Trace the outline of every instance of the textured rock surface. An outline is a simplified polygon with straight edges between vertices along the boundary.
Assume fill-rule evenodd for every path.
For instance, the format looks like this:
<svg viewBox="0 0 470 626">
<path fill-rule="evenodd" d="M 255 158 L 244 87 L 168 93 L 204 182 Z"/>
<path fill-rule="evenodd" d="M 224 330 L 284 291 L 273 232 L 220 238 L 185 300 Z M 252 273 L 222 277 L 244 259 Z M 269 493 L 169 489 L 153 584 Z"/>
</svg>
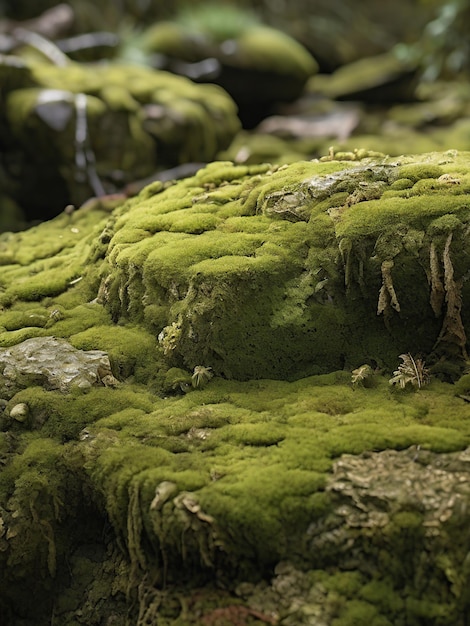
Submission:
<svg viewBox="0 0 470 626">
<path fill-rule="evenodd" d="M 2 373 L 2 394 L 13 395 L 24 387 L 37 385 L 49 390 L 57 389 L 63 392 L 69 392 L 74 386 L 83 390 L 97 384 L 104 384 L 113 380 L 110 363 L 107 354 L 99 350 L 81 351 L 76 349 L 65 340 L 53 337 L 42 337 L 29 339 L 10 348 L 0 350 L 0 369 Z"/>
</svg>

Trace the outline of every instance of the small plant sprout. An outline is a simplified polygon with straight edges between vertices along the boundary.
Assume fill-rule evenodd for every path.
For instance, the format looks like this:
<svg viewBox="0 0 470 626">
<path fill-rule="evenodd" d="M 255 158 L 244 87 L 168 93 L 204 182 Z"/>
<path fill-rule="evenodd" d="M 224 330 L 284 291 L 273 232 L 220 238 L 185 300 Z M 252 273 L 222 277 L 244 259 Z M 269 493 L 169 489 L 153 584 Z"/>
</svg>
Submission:
<svg viewBox="0 0 470 626">
<path fill-rule="evenodd" d="M 195 366 L 191 380 L 192 380 L 192 384 L 194 388 L 203 388 L 212 377 L 213 377 L 212 368 L 199 365 L 200 366 Z"/>
<path fill-rule="evenodd" d="M 371 366 L 367 364 L 365 364 L 356 369 L 352 371 L 351 377 L 351 381 L 354 386 L 366 386 L 374 374 L 374 372 Z"/>
<path fill-rule="evenodd" d="M 394 373 L 393 377 L 388 382 L 393 385 L 399 384 L 401 388 L 405 388 L 408 383 L 420 388 L 424 385 L 429 383 L 430 377 L 428 369 L 425 366 L 425 362 L 420 358 L 413 358 L 411 353 L 399 355 L 403 362 Z"/>
</svg>

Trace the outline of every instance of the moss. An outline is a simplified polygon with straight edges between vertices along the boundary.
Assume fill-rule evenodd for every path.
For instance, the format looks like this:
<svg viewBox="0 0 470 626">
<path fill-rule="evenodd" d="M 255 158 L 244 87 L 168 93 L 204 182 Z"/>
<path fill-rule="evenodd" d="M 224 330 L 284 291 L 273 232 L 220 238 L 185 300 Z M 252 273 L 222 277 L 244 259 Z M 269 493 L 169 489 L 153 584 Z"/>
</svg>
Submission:
<svg viewBox="0 0 470 626">
<path fill-rule="evenodd" d="M 69 304 L 64 298 L 57 298 L 52 301 L 48 308 L 49 313 L 48 332 L 53 331 L 54 335 L 67 338 L 74 335 L 96 326 L 103 326 L 110 321 L 109 313 L 101 306 L 97 303 L 93 303 L 81 304 L 68 308 L 64 305 Z M 59 313 L 56 317 L 54 311 L 58 311 Z M 61 303 L 56 306 L 55 303 Z"/>
<path fill-rule="evenodd" d="M 198 34 L 203 34 L 216 42 L 221 43 L 225 40 L 235 38 L 249 28 L 258 25 L 259 21 L 256 15 L 249 10 L 237 7 L 221 5 L 209 2 L 202 5 L 190 8 L 188 7 L 178 14 L 178 21 L 182 24 L 194 35 Z"/>
<path fill-rule="evenodd" d="M 414 186 L 414 181 L 409 178 L 405 178 L 401 177 L 394 181 L 391 186 L 390 185 L 391 190 L 402 190 L 409 189 Z"/>
<path fill-rule="evenodd" d="M 350 236 L 359 235 L 359 231 L 362 236 L 377 235 L 381 229 L 389 228 L 399 220 L 403 220 L 418 228 L 424 229 L 429 220 L 447 213 L 465 213 L 467 209 L 462 203 L 462 199 L 458 197 L 443 197 L 438 200 L 429 196 L 405 198 L 385 198 L 355 205 L 346 213 L 337 229 L 337 236 Z"/>
<path fill-rule="evenodd" d="M 246 187 L 248 170 L 254 176 L 253 168 L 234 167 L 229 164 L 219 163 L 200 171 L 193 179 L 167 189 L 166 195 L 158 194 L 159 203 L 150 210 L 148 203 L 132 206 L 132 227 L 149 229 L 154 237 L 143 239 L 135 245 L 124 245 L 126 228 L 131 227 L 130 214 L 124 213 L 116 224 L 116 234 L 111 242 L 109 259 L 123 273 L 114 277 L 114 294 L 120 294 L 121 303 L 113 302 L 113 311 L 126 309 L 138 315 L 143 297 L 158 311 L 161 320 L 167 319 L 167 327 L 178 327 L 181 338 L 187 333 L 200 334 L 194 325 L 199 323 L 187 305 L 192 306 L 189 296 L 212 291 L 211 283 L 220 280 L 234 284 L 235 280 L 262 279 L 264 273 L 272 291 L 272 276 L 278 272 L 280 281 L 289 262 L 301 266 L 303 253 L 307 251 L 308 237 L 318 236 L 315 230 L 307 231 L 303 225 L 282 220 L 277 225 L 253 214 L 257 207 L 270 215 L 278 210 L 279 185 L 291 190 L 296 176 L 305 175 L 310 171 L 334 172 L 345 171 L 333 163 L 316 164 L 300 163 L 292 171 L 266 172 L 266 180 L 259 179 L 257 186 Z M 172 237 L 171 230 L 178 230 L 184 214 L 188 220 L 194 211 L 203 216 L 208 210 L 212 220 L 218 220 L 216 230 L 206 231 L 200 235 L 176 233 Z M 282 322 L 269 323 L 269 308 L 260 302 L 265 311 L 252 311 L 251 319 L 240 320 L 240 326 L 250 331 L 254 317 L 260 315 L 255 327 L 284 326 L 289 338 L 296 334 L 297 330 L 286 327 L 286 319 Z M 224 182 L 204 193 L 202 206 L 199 202 L 194 206 L 194 191 L 191 187 L 209 181 L 215 186 L 221 179 L 233 182 L 241 177 L 242 187 Z M 199 350 L 200 356 L 186 354 L 183 361 L 177 359 L 173 364 L 184 364 L 192 369 L 208 356 Z M 227 208 L 238 193 L 247 200 L 241 206 L 242 215 L 234 216 L 232 210 L 227 214 Z M 226 345 L 224 359 L 231 344 L 226 328 L 214 328 L 213 337 L 224 337 L 218 342 Z M 307 189 L 300 191 L 299 198 L 307 211 L 312 202 L 309 189 L 314 185 L 309 179 Z M 180 301 L 170 310 L 161 307 L 169 292 Z M 182 315 L 191 320 L 192 331 L 186 323 L 181 327 L 177 317 Z M 175 355 L 182 352 L 183 348 L 177 341 L 170 348 Z M 157 224 L 162 216 L 165 220 L 166 232 L 158 232 L 163 223 Z M 325 312 L 325 319 L 337 315 L 336 311 Z M 334 238 L 334 232 L 330 221 L 330 237 Z M 190 349 L 191 342 L 185 342 L 186 350 Z M 141 288 L 136 285 L 136 280 L 142 280 Z M 185 292 L 188 296 L 186 302 L 181 298 Z M 280 335 L 277 350 L 284 339 Z M 133 267 L 130 279 L 125 277 Z M 260 366 L 254 362 L 251 371 Z M 353 188 L 353 178 L 347 183 Z M 140 265 L 144 271 L 134 271 Z M 124 296 L 120 284 L 125 284 Z M 216 353 L 220 348 L 214 345 L 213 349 Z M 216 365 L 212 356 L 211 368 Z M 230 375 L 238 375 L 231 368 Z M 199 316 L 204 307 L 198 307 Z M 233 203 L 233 210 L 237 211 L 237 205 Z M 150 321 L 153 316 L 144 314 Z M 247 290 L 247 295 L 252 292 L 252 287 Z"/>
<path fill-rule="evenodd" d="M 241 376 L 232 362 L 242 363 L 248 377 L 259 368 L 249 348 L 243 362 L 235 346 L 235 337 L 254 337 L 261 333 L 254 342 L 259 345 L 273 343 L 266 339 L 270 331 L 278 352 L 288 345 L 292 353 L 298 344 L 298 375 L 320 371 L 322 359 L 326 370 L 370 358 L 384 339 L 380 329 L 381 320 L 370 318 L 367 327 L 355 328 L 354 333 L 364 332 L 363 338 L 345 349 L 343 340 L 355 326 L 353 311 L 364 318 L 368 304 L 365 300 L 361 315 L 357 301 L 343 313 L 345 304 L 341 283 L 345 282 L 349 296 L 357 286 L 364 298 L 366 281 L 372 286 L 375 258 L 388 262 L 400 253 L 400 272 L 394 269 L 390 274 L 406 310 L 416 303 L 416 293 L 408 300 L 407 287 L 410 277 L 426 286 L 429 260 L 425 259 L 425 231 L 433 237 L 432 221 L 455 213 L 456 218 L 466 215 L 460 195 L 446 194 L 446 184 L 439 188 L 439 202 L 430 202 L 429 196 L 401 197 L 396 190 L 383 191 L 408 167 L 410 177 L 440 175 L 445 169 L 424 158 L 421 165 L 389 164 L 384 157 L 376 170 L 358 161 L 347 165 L 343 162 L 301 163 L 256 174 L 252 168 L 216 163 L 198 173 L 195 177 L 158 194 L 158 204 L 134 203 L 132 213 L 124 211 L 117 223 L 115 239 L 111 241 L 109 261 L 120 270 L 114 277 L 114 294 L 120 294 L 120 302 L 113 296 L 113 316 L 119 316 L 128 311 L 150 321 L 153 316 L 141 312 L 141 302 L 146 299 L 158 314 L 165 335 L 165 328 L 178 328 L 170 349 L 165 348 L 171 364 L 191 368 L 203 362 L 225 376 Z M 202 345 L 195 346 L 192 337 L 201 337 L 210 310 L 214 319 L 224 320 L 224 302 L 231 298 L 222 284 L 232 285 L 252 277 L 261 282 L 264 274 L 270 277 L 270 296 L 257 306 L 239 308 L 240 329 L 216 323 Z M 132 224 L 153 234 L 134 245 L 125 245 L 125 232 Z M 267 369 L 264 375 L 289 377 L 295 375 L 286 356 L 278 362 L 277 370 Z M 196 214 L 203 218 L 210 215 L 210 229 L 196 236 L 191 221 Z M 385 312 L 385 327 L 394 333 L 395 351 L 400 349 L 398 335 L 399 320 Z M 433 340 L 426 340 L 424 331 L 414 335 L 420 350 L 430 351 Z M 325 332 L 315 338 L 318 326 L 329 325 L 324 330 L 332 343 L 327 349 L 320 344 Z M 420 310 L 427 310 L 427 285 L 420 294 Z M 401 335 L 403 348 L 412 338 L 412 334 Z M 301 334 L 310 340 L 299 345 L 296 338 Z M 211 297 L 217 279 L 219 299 Z M 391 352 L 382 347 L 383 360 L 387 361 Z M 338 265 L 340 254 L 344 265 L 345 277 Z M 309 354 L 315 356 L 316 365 L 309 365 Z M 270 362 L 269 352 L 262 355 L 264 362 Z M 279 282 L 278 288 L 271 283 L 274 275 Z M 170 293 L 170 308 L 163 309 Z M 211 294 L 210 302 L 205 301 L 203 294 Z M 403 225 L 396 231 L 397 217 Z M 218 363 L 222 357 L 225 363 L 223 370 Z M 211 186 L 201 193 L 204 185 Z"/>
<path fill-rule="evenodd" d="M 180 393 L 189 390 L 191 386 L 191 376 L 189 372 L 185 370 L 178 368 L 171 368 L 166 372 L 163 387 L 163 393 Z"/>
<path fill-rule="evenodd" d="M 142 46 L 145 52 L 155 52 L 175 57 L 185 58 L 189 61 L 194 60 L 191 56 L 184 55 L 191 55 L 191 49 L 188 45 L 187 33 L 185 28 L 174 22 L 166 21 L 162 21 L 149 27 L 142 36 Z"/>
<path fill-rule="evenodd" d="M 68 310 L 60 304 L 56 305 L 57 301 L 63 303 L 66 299 L 61 298 L 50 301 L 46 300 L 42 302 L 47 306 L 31 308 L 31 303 L 16 303 L 12 309 L 3 313 L 0 320 L 4 322 L 2 325 L 5 330 L 0 335 L 0 344 L 5 347 L 13 345 L 32 337 L 47 336 L 53 333 L 55 336 L 68 338 L 72 335 L 77 334 L 87 329 L 110 321 L 109 313 L 101 306 L 97 304 L 81 304 Z"/>
<path fill-rule="evenodd" d="M 93 325 L 88 329 L 73 335 L 70 340 L 73 346 L 81 350 L 100 349 L 106 351 L 109 357 L 113 371 L 118 378 L 125 379 L 134 374 L 136 382 L 147 382 L 154 374 L 159 365 L 159 357 L 155 337 L 139 328 L 106 325 L 106 326 Z"/>
<path fill-rule="evenodd" d="M 327 590 L 335 591 L 348 598 L 352 599 L 356 597 L 363 586 L 364 582 L 363 575 L 357 571 L 346 572 L 339 572 L 330 576 L 323 576 L 322 583 Z"/>
<path fill-rule="evenodd" d="M 318 67 L 315 61 L 302 46 L 283 33 L 267 27 L 253 27 L 243 32 L 237 40 L 239 46 L 241 62 L 244 67 L 251 66 L 263 70 L 269 70 L 287 74 L 291 73 L 299 76 L 305 80 L 317 71 Z"/>
<path fill-rule="evenodd" d="M 261 129 L 256 134 L 252 134 L 246 131 L 240 131 L 226 150 L 219 152 L 218 157 L 222 160 L 228 160 L 238 163 L 249 165 L 260 163 L 293 163 L 300 160 L 304 160 L 315 154 L 320 154 L 323 143 L 322 139 L 310 140 L 305 147 L 298 142 L 294 142 L 268 134 L 262 134 Z"/>
<path fill-rule="evenodd" d="M 454 387 L 456 395 L 463 394 L 461 395 L 466 395 L 470 393 L 470 374 L 465 374 L 459 378 Z"/>
<path fill-rule="evenodd" d="M 52 456 L 41 446 L 46 437 L 77 440 L 78 434 L 87 428 L 79 445 L 79 464 L 84 464 L 93 491 L 99 496 L 134 565 L 147 569 L 158 568 L 171 555 L 168 577 L 180 576 L 180 563 L 188 573 L 217 559 L 244 576 L 265 570 L 280 559 L 287 558 L 312 521 L 326 514 L 331 506 L 329 494 L 322 492 L 332 459 L 342 453 L 421 444 L 423 449 L 458 449 L 467 446 L 470 433 L 461 400 L 454 397 L 453 386 L 442 383 L 429 386 L 418 395 L 390 393 L 387 380 L 379 379 L 376 389 L 351 389 L 347 371 L 290 383 L 270 381 L 233 382 L 215 379 L 202 391 L 163 400 L 143 394 L 143 390 L 97 388 L 86 394 L 67 395 L 30 388 L 16 395 L 11 402 L 26 402 L 30 406 L 35 426 L 41 436 L 23 459 L 31 467 L 48 467 L 67 449 L 56 443 L 50 446 Z M 348 624 L 365 615 L 381 624 L 385 617 L 400 611 L 389 587 L 363 593 L 359 574 L 345 572 L 336 580 L 328 580 L 328 589 L 349 600 L 336 617 Z M 176 484 L 175 494 L 190 491 L 211 523 L 179 513 L 171 497 L 159 513 L 150 508 L 156 489 L 164 480 Z M 404 542 L 404 533 L 421 533 L 422 525 L 420 515 L 406 511 L 394 516 L 387 532 L 391 542 Z M 414 423 L 417 403 L 427 403 L 426 425 Z M 11 465 L 4 474 L 5 489 L 18 470 Z M 29 474 L 27 486 L 40 479 Z M 42 545 L 43 560 L 47 561 L 48 550 Z M 181 533 L 187 538 L 182 544 Z"/>
<path fill-rule="evenodd" d="M 17 393 L 9 402 L 10 407 L 23 402 L 29 407 L 30 415 L 27 422 L 15 430 L 24 431 L 26 427 L 35 430 L 41 430 L 45 438 L 50 437 L 65 441 L 77 438 L 82 429 L 109 414 L 110 390 L 104 387 L 91 388 L 85 396 L 79 392 L 65 395 L 59 392 L 47 391 L 37 387 L 31 387 Z M 129 389 L 111 389 L 113 407 L 117 412 L 120 408 L 133 407 L 151 409 L 151 401 L 146 395 Z M 10 428 L 15 428 L 10 423 Z"/>
<path fill-rule="evenodd" d="M 24 309 L 22 306 L 20 311 L 18 306 L 16 310 L 4 311 L 0 316 L 0 324 L 6 331 L 19 330 L 26 327 L 33 327 L 44 328 L 49 321 L 50 317 L 50 311 L 44 307 L 28 308 Z"/>
<path fill-rule="evenodd" d="M 54 269 L 43 271 L 37 276 L 27 276 L 8 289 L 2 297 L 3 302 L 7 304 L 18 298 L 28 301 L 38 301 L 47 296 L 55 296 L 65 291 L 77 276 L 77 270 L 72 267 L 67 267 L 60 271 Z"/>
<path fill-rule="evenodd" d="M 19 580 L 27 580 L 36 558 L 42 572 L 60 564 L 70 523 L 81 506 L 96 507 L 128 562 L 125 577 L 130 599 L 146 573 L 160 585 L 163 571 L 170 583 L 227 572 L 232 579 L 270 577 L 277 561 L 295 558 L 307 569 L 318 566 L 303 547 L 318 523 L 332 524 L 334 494 L 326 488 L 333 463 L 341 455 L 420 447 L 420 455 L 465 450 L 470 441 L 467 406 L 459 395 L 469 395 L 466 376 L 454 385 L 435 380 L 419 390 L 393 389 L 388 382 L 402 352 L 431 351 L 442 324 L 429 303 L 432 280 L 448 278 L 451 264 L 456 285 L 469 272 L 466 248 L 467 195 L 430 182 L 430 164 L 446 174 L 463 176 L 468 156 L 419 156 L 427 192 L 423 197 L 393 187 L 398 169 L 416 163 L 416 157 L 402 157 L 399 165 L 381 156 L 372 161 L 302 162 L 285 168 L 236 166 L 219 162 L 180 183 L 150 189 L 116 209 L 110 219 L 99 212 L 94 227 L 88 212 L 77 210 L 75 226 L 84 232 L 65 234 L 66 247 L 57 247 L 56 230 L 64 229 L 64 215 L 49 223 L 54 234 L 48 247 L 47 224 L 3 242 L 16 262 L 5 267 L 0 280 L 4 294 L 33 268 L 39 283 L 66 260 L 74 260 L 82 281 L 33 303 L 18 293 L 0 314 L 0 341 L 9 346 L 31 335 L 67 337 L 77 349 L 105 349 L 122 384 L 116 388 L 98 387 L 66 394 L 27 387 L 10 399 L 2 416 L 1 461 L 1 516 L 16 493 L 25 507 L 28 490 L 35 504 L 22 517 L 24 545 L 15 544 L 13 559 Z M 421 513 L 413 507 L 398 510 L 378 535 L 364 535 L 361 549 L 347 554 L 349 572 L 335 563 L 322 579 L 337 624 L 398 622 L 406 612 L 412 620 L 443 619 L 433 599 L 411 588 L 412 573 L 424 534 Z M 385 371 L 371 388 L 352 386 L 350 370 L 364 364 Z M 377 315 L 378 293 L 391 284 L 401 308 Z M 212 367 L 215 375 L 202 390 L 190 388 L 191 374 L 195 366 Z M 26 402 L 31 413 L 22 423 L 8 416 L 11 407 Z M 78 557 L 73 566 L 85 582 L 87 566 Z M 385 544 L 382 570 L 374 564 L 380 542 Z M 435 587 L 449 589 L 438 574 L 433 579 Z M 468 297 L 462 289 L 462 319 Z M 439 572 L 457 570 L 453 567 L 440 564 Z M 44 531 L 39 538 L 36 513 Z M 1 572 L 7 555 L 0 551 Z M 163 501 L 159 488 L 170 490 Z"/>
<path fill-rule="evenodd" d="M 404 601 L 398 592 L 394 590 L 385 581 L 373 580 L 362 586 L 359 593 L 360 597 L 370 603 L 380 607 L 383 613 L 389 615 L 393 615 L 403 610 Z"/>
<path fill-rule="evenodd" d="M 359 626 L 365 623 L 371 624 L 371 626 L 391 626 L 391 622 L 387 619 L 379 614 L 376 608 L 368 603 L 358 600 L 351 600 L 346 606 L 344 611 L 342 611 L 340 616 L 332 621 L 332 626 Z"/>
<path fill-rule="evenodd" d="M 27 327 L 21 329 L 5 332 L 0 332 L 0 347 L 9 347 L 16 344 L 31 338 L 43 335 L 39 327 Z"/>
<path fill-rule="evenodd" d="M 262 382 L 248 394 L 244 384 L 213 381 L 205 391 L 154 404 L 153 410 L 124 409 L 96 422 L 90 431 L 98 434 L 98 447 L 90 448 L 89 472 L 100 489 L 108 492 L 107 484 L 115 484 L 109 504 L 113 512 L 112 516 L 122 533 L 126 533 L 124 521 L 129 504 L 127 490 L 131 476 L 139 476 L 142 483 L 142 514 L 146 520 L 145 506 L 154 496 L 155 487 L 163 480 L 174 481 L 179 489 L 194 490 L 203 510 L 216 519 L 226 551 L 255 556 L 260 564 L 282 558 L 295 533 L 328 506 L 328 501 L 318 500 L 330 459 L 346 451 L 358 453 L 365 449 L 380 449 L 392 446 L 405 447 L 419 443 L 425 449 L 458 449 L 466 444 L 469 435 L 464 421 L 451 425 L 452 417 L 444 418 L 445 412 L 462 411 L 457 399 L 452 400 L 452 386 L 439 386 L 439 392 L 426 391 L 428 405 L 427 426 L 413 425 L 414 396 L 386 396 L 387 380 L 376 389 L 353 390 L 347 386 L 338 386 L 336 391 L 337 403 L 347 395 L 350 402 L 347 413 L 318 412 L 318 408 L 331 407 L 334 392 L 327 380 L 321 377 L 293 383 Z M 411 513 L 398 516 L 393 522 L 393 527 L 419 529 L 419 522 Z M 161 549 L 179 551 L 174 534 L 159 537 Z M 214 394 L 222 400 L 215 404 L 206 404 Z M 259 404 L 258 410 L 249 408 L 255 398 Z M 284 528 L 290 528 L 291 536 L 284 535 Z M 384 420 L 389 424 L 386 433 L 383 429 Z M 123 443 L 117 447 L 115 436 Z M 115 488 L 121 493 L 117 501 Z"/>
<path fill-rule="evenodd" d="M 18 171 L 10 181 L 15 200 L 31 215 L 46 212 L 48 216 L 61 210 L 66 204 L 81 205 L 96 192 L 88 172 L 82 171 L 77 175 L 76 143 L 74 137 L 77 114 L 77 94 L 81 94 L 86 107 L 88 140 L 97 169 L 95 176 L 104 183 L 106 194 L 114 194 L 128 183 L 150 176 L 158 169 L 189 162 L 212 160 L 218 151 L 226 147 L 240 126 L 235 105 L 226 92 L 214 85 L 197 85 L 183 77 L 137 65 L 111 64 L 89 68 L 70 62 L 66 68 L 39 63 L 32 67 L 32 87 L 15 89 L 5 96 L 5 109 L 11 145 L 17 145 L 22 156 Z M 62 128 L 54 127 L 41 112 L 42 106 L 51 109 L 57 106 L 64 110 Z M 94 205 L 111 206 L 115 201 L 109 197 L 92 201 Z"/>
<path fill-rule="evenodd" d="M 331 76 L 321 75 L 312 79 L 310 87 L 332 98 L 347 99 L 359 99 L 358 94 L 362 95 L 369 92 L 374 100 L 374 89 L 380 93 L 377 98 L 379 102 L 383 98 L 388 99 L 383 94 L 387 94 L 389 89 L 393 90 L 388 95 L 390 101 L 397 97 L 404 97 L 397 94 L 396 87 L 397 79 L 413 69 L 409 64 L 402 61 L 394 53 L 391 52 L 368 58 L 363 58 L 343 66 L 336 70 Z M 409 93 L 405 96 L 405 101 L 412 97 L 414 89 L 414 81 L 410 81 Z"/>
<path fill-rule="evenodd" d="M 61 446 L 53 441 L 32 439 L 20 454 L 16 455 L 3 475 L 0 484 L 0 491 L 8 493 L 12 513 L 16 511 L 15 522 L 10 521 L 10 535 L 8 565 L 15 578 L 19 579 L 32 567 L 49 579 L 55 575 L 59 550 L 57 531 L 57 523 L 62 514 L 74 507 L 72 491 L 69 495 L 70 501 L 66 501 L 66 481 L 65 477 L 66 467 L 63 460 Z"/>
<path fill-rule="evenodd" d="M 414 165 L 410 164 L 408 165 L 402 165 L 398 170 L 399 179 L 411 180 L 414 183 L 423 179 L 438 179 L 444 172 L 441 166 L 429 164 L 418 164 Z"/>
</svg>

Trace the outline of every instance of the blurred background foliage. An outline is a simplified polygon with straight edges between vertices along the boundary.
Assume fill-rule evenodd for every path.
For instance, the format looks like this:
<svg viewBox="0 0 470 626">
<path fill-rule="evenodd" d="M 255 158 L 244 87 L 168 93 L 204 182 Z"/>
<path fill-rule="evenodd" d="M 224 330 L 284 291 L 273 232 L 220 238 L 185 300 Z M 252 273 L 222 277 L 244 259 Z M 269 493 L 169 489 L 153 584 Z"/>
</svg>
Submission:
<svg viewBox="0 0 470 626">
<path fill-rule="evenodd" d="M 415 43 L 410 45 L 402 44 L 397 46 L 397 52 L 404 57 L 418 61 L 423 71 L 423 79 L 431 81 L 440 78 L 452 78 L 462 73 L 468 73 L 470 66 L 470 0 L 449 0 L 445 2 L 428 0 L 422 0 L 423 4 L 431 6 L 435 15 L 425 26 L 422 35 Z"/>
<path fill-rule="evenodd" d="M 72 0 L 68 3 L 73 9 L 76 17 L 75 28 L 78 32 L 105 30 L 119 32 L 126 28 L 144 29 L 157 20 L 178 19 L 190 26 L 201 25 L 201 15 L 204 25 L 219 30 L 221 36 L 230 36 L 232 29 L 245 25 L 247 20 L 258 20 L 287 32 L 307 47 L 317 60 L 322 71 L 329 72 L 346 63 L 387 51 L 398 45 L 397 52 L 404 58 L 418 60 L 422 65 L 425 78 L 432 79 L 468 71 L 470 64 L 470 0 L 405 0 L 378 2 L 374 0 L 232 0 L 222 0 L 209 4 L 203 0 L 100 0 Z M 58 3 L 51 0 L 0 0 L 0 14 L 4 17 L 17 20 L 30 19 Z M 217 8 L 228 6 L 234 9 L 230 21 Z M 206 4 L 206 10 L 195 17 L 194 8 Z"/>
</svg>

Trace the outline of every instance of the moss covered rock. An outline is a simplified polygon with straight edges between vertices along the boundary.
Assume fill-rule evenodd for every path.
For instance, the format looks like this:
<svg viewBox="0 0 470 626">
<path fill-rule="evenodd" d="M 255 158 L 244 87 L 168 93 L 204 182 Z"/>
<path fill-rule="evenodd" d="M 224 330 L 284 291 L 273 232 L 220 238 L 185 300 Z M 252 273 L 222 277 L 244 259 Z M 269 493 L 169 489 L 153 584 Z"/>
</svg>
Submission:
<svg viewBox="0 0 470 626">
<path fill-rule="evenodd" d="M 229 620 L 276 621 L 283 625 L 310 623 L 312 614 L 327 623 L 442 623 L 449 614 L 455 624 L 465 623 L 468 574 L 459 539 L 467 546 L 467 448 L 470 442 L 467 374 L 456 386 L 434 378 L 420 389 L 395 387 L 375 370 L 396 368 L 400 352 L 421 353 L 443 379 L 457 376 L 466 357 L 467 194 L 469 154 L 452 152 L 394 159 L 358 152 L 284 166 L 239 166 L 218 161 L 180 183 L 155 183 L 113 211 L 96 202 L 22 233 L 1 235 L 1 348 L 25 346 L 31 338 L 62 337 L 78 351 L 103 350 L 118 384 L 63 390 L 48 387 L 38 378 L 5 394 L 0 403 L 0 617 L 6 624 L 94 623 L 143 624 L 155 619 L 172 626 Z M 374 384 L 352 384 L 350 369 L 374 371 Z M 413 477 L 413 489 L 403 490 L 406 475 Z M 28 600 L 33 590 L 38 600 L 33 607 Z"/>
<path fill-rule="evenodd" d="M 190 161 L 209 161 L 228 144 L 240 126 L 235 105 L 225 92 L 216 86 L 198 86 L 184 78 L 138 66 L 100 65 L 93 67 L 69 63 L 64 67 L 52 66 L 43 62 L 13 63 L 10 57 L 3 57 L 0 62 L 0 70 L 8 79 L 0 115 L 3 150 L 8 157 L 4 164 L 5 191 L 27 210 L 29 217 L 48 217 L 57 213 L 69 203 L 79 205 L 91 196 L 98 196 L 124 188 L 126 183 L 148 176 L 157 170 Z"/>
<path fill-rule="evenodd" d="M 212 367 L 217 374 L 242 379 L 262 377 L 289 378 L 348 366 L 355 367 L 368 360 L 390 366 L 400 351 L 466 358 L 465 314 L 467 258 L 463 241 L 467 221 L 465 156 L 452 153 L 395 159 L 361 158 L 365 154 L 356 153 L 318 162 L 299 162 L 285 167 L 235 166 L 229 163 L 215 163 L 188 180 L 165 189 L 158 183 L 116 212 L 104 264 L 100 297 L 115 320 L 138 320 L 156 336 L 169 364 L 191 368 L 201 364 Z"/>
<path fill-rule="evenodd" d="M 302 92 L 309 77 L 316 73 L 319 65 L 303 45 L 280 30 L 260 24 L 255 14 L 233 6 L 209 3 L 187 9 L 178 16 L 176 21 L 156 23 L 145 32 L 142 39 L 142 49 L 151 58 L 156 56 L 158 63 L 171 70 L 189 77 L 199 82 L 214 82 L 224 88 L 238 104 L 241 118 L 245 125 L 251 127 L 264 117 L 276 103 L 294 101 Z"/>
</svg>

